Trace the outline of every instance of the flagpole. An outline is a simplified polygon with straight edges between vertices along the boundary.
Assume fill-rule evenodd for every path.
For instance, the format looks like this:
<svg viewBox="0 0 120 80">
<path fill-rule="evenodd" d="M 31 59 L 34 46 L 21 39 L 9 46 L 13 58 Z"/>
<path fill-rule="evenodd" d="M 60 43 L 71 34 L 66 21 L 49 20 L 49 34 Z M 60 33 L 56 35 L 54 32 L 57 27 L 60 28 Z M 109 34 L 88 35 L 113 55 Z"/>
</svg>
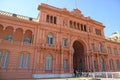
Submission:
<svg viewBox="0 0 120 80">
<path fill-rule="evenodd" d="M 46 0 L 46 5 L 48 2 L 48 0 Z"/>
<path fill-rule="evenodd" d="M 75 7 L 77 10 L 77 0 L 75 0 Z"/>
</svg>

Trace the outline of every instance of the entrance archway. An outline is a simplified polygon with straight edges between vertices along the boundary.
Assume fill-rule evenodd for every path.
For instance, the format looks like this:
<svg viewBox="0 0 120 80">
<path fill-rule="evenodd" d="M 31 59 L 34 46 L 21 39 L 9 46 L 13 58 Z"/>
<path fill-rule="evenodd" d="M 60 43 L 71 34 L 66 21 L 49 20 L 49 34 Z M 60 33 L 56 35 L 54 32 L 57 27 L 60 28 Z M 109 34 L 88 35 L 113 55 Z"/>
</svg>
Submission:
<svg viewBox="0 0 120 80">
<path fill-rule="evenodd" d="M 73 54 L 73 68 L 74 70 L 83 71 L 85 70 L 85 57 L 84 52 L 85 54 L 85 49 L 82 43 L 78 41 L 75 41 L 73 44 L 74 53 Z"/>
</svg>

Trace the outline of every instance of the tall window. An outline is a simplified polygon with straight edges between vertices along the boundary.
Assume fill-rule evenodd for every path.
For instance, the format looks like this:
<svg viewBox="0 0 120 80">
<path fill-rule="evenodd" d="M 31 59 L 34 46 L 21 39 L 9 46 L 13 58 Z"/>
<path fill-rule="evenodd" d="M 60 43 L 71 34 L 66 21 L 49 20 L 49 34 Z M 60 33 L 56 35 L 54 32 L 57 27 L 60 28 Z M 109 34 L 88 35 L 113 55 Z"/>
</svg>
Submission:
<svg viewBox="0 0 120 80">
<path fill-rule="evenodd" d="M 0 63 L 2 59 L 2 52 L 0 50 Z"/>
<path fill-rule="evenodd" d="M 30 54 L 26 54 L 25 57 L 25 59 L 24 68 L 28 68 L 29 64 L 29 60 Z"/>
<path fill-rule="evenodd" d="M 50 23 L 53 23 L 53 16 L 50 16 Z"/>
<path fill-rule="evenodd" d="M 111 48 L 109 47 L 107 47 L 107 53 L 111 53 Z"/>
<path fill-rule="evenodd" d="M 109 64 L 110 70 L 113 70 L 114 66 L 113 67 L 114 63 L 113 65 L 113 60 L 109 60 Z"/>
<path fill-rule="evenodd" d="M 67 60 L 63 60 L 63 65 L 64 71 L 67 71 L 68 69 L 68 64 Z"/>
<path fill-rule="evenodd" d="M 105 64 L 103 59 L 100 60 L 101 70 L 104 71 L 105 71 Z"/>
<path fill-rule="evenodd" d="M 116 61 L 117 67 L 119 70 L 120 68 L 120 61 L 118 60 Z"/>
<path fill-rule="evenodd" d="M 54 16 L 54 24 L 56 24 L 57 20 L 56 16 L 55 18 Z"/>
<path fill-rule="evenodd" d="M 74 22 L 74 27 L 76 30 L 76 22 Z"/>
<path fill-rule="evenodd" d="M 90 46 L 90 48 L 93 52 L 94 50 L 94 44 L 93 42 Z"/>
<path fill-rule="evenodd" d="M 19 64 L 18 67 L 20 68 L 24 67 L 23 66 L 24 54 L 20 54 L 19 60 Z"/>
<path fill-rule="evenodd" d="M 80 29 L 80 25 L 81 24 L 77 23 L 77 29 L 81 30 Z"/>
<path fill-rule="evenodd" d="M 94 61 L 94 67 L 95 71 L 97 68 L 97 64 L 95 60 Z"/>
<path fill-rule="evenodd" d="M 52 58 L 51 54 L 47 54 L 45 60 L 45 70 L 52 70 Z"/>
<path fill-rule="evenodd" d="M 0 52 L 0 61 L 2 66 L 0 67 L 4 68 L 8 67 L 7 66 L 9 54 L 8 52 L 3 52 L 5 53 Z"/>
<path fill-rule="evenodd" d="M 47 43 L 49 44 L 53 44 L 53 35 L 49 33 L 47 37 Z"/>
<path fill-rule="evenodd" d="M 71 25 L 73 25 L 72 21 L 69 22 L 70 28 L 74 27 Z"/>
<path fill-rule="evenodd" d="M 63 39 L 63 46 L 67 46 L 67 39 Z"/>
<path fill-rule="evenodd" d="M 83 28 L 83 24 L 81 24 L 81 31 L 85 30 Z"/>
<path fill-rule="evenodd" d="M 120 50 L 119 48 L 118 54 L 120 54 Z"/>
<path fill-rule="evenodd" d="M 84 26 L 84 31 L 86 32 L 87 31 L 86 26 L 85 24 Z"/>
<path fill-rule="evenodd" d="M 29 55 L 29 53 L 25 54 L 21 53 L 19 57 L 19 63 L 18 68 L 28 68 L 29 64 L 30 53 Z"/>
<path fill-rule="evenodd" d="M 98 51 L 101 52 L 102 52 L 102 44 L 100 42 L 98 46 Z"/>
<path fill-rule="evenodd" d="M 114 54 L 117 55 L 118 55 L 118 51 L 117 48 L 114 48 Z"/>
<path fill-rule="evenodd" d="M 47 15 L 46 18 L 46 22 L 49 22 L 49 15 Z"/>
</svg>

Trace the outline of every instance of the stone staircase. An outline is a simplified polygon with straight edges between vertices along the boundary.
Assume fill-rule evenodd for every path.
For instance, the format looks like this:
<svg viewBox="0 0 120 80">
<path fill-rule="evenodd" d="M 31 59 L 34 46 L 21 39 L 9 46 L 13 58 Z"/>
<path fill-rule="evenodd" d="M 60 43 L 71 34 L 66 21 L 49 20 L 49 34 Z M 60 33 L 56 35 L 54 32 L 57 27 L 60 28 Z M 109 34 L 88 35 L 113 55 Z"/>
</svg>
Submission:
<svg viewBox="0 0 120 80">
<path fill-rule="evenodd" d="M 79 77 L 75 78 L 52 78 L 40 79 L 35 78 L 37 79 L 1 79 L 4 80 L 102 80 L 100 79 L 87 78 L 82 78 Z"/>
</svg>

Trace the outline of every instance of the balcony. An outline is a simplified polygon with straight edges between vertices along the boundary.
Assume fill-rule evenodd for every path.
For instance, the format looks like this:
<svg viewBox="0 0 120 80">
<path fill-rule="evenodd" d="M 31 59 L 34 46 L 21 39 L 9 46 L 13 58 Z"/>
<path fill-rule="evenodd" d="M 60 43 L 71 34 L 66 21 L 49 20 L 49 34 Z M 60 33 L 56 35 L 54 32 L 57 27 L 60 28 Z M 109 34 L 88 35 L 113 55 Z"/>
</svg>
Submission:
<svg viewBox="0 0 120 80">
<path fill-rule="evenodd" d="M 91 50 L 90 53 L 92 53 L 94 55 L 101 55 L 108 56 L 108 52 L 107 54 L 106 50 L 102 50 L 101 52 L 97 50 Z"/>
<path fill-rule="evenodd" d="M 50 44 L 42 43 L 37 46 L 40 46 L 40 48 L 49 49 L 60 49 L 60 46 L 56 44 Z"/>
</svg>

